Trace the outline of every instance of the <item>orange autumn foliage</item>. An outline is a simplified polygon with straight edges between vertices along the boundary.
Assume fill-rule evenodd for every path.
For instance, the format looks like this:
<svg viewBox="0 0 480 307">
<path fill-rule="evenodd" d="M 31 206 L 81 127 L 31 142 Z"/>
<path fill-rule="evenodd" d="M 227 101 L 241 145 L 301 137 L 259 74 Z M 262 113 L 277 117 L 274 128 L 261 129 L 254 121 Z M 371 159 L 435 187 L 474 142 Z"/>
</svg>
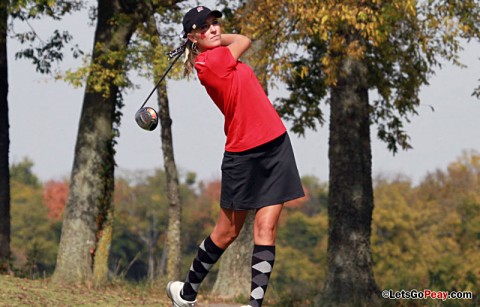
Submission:
<svg viewBox="0 0 480 307">
<path fill-rule="evenodd" d="M 67 201 L 69 187 L 66 181 L 59 181 L 51 180 L 44 184 L 43 193 L 43 203 L 49 210 L 48 214 L 48 218 L 53 221 L 59 221 L 62 219 L 62 215 Z"/>
<path fill-rule="evenodd" d="M 310 196 L 308 188 L 305 186 L 303 186 L 303 188 L 305 196 L 302 197 L 291 201 L 286 202 L 285 205 L 287 207 L 299 207 L 310 200 Z"/>
<path fill-rule="evenodd" d="M 221 181 L 219 180 L 214 180 L 210 182 L 209 182 L 206 187 L 204 193 L 208 200 L 209 199 L 211 201 L 219 200 L 220 199 L 221 189 Z"/>
</svg>

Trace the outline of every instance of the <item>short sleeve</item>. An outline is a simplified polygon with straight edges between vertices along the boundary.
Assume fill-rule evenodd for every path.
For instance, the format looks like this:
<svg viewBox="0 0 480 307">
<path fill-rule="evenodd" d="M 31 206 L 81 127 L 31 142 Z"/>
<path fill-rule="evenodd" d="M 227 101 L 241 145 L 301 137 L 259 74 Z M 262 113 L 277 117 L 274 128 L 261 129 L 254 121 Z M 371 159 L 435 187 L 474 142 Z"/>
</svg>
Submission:
<svg viewBox="0 0 480 307">
<path fill-rule="evenodd" d="M 237 63 L 228 47 L 223 46 L 208 51 L 205 55 L 204 59 L 205 63 L 203 64 L 213 72 L 219 76 L 224 77 L 230 74 L 231 71 L 236 67 Z"/>
</svg>

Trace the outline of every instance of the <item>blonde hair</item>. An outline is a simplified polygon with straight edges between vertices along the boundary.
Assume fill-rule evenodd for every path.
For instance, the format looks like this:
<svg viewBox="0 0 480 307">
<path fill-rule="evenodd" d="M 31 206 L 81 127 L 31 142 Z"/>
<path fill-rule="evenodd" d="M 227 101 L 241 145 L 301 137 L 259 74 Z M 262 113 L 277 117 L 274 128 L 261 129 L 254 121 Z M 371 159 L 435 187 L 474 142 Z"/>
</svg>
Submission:
<svg viewBox="0 0 480 307">
<path fill-rule="evenodd" d="M 184 65 L 184 76 L 188 78 L 189 78 L 193 71 L 195 63 L 195 59 L 200 53 L 195 43 L 188 43 L 185 50 Z"/>
</svg>

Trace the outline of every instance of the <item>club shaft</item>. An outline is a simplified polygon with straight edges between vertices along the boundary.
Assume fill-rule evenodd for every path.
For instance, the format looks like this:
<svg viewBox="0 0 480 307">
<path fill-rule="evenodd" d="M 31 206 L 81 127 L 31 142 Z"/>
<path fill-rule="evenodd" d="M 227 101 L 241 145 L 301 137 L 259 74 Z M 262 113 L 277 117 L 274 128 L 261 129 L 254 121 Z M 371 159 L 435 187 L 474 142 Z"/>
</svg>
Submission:
<svg viewBox="0 0 480 307">
<path fill-rule="evenodd" d="M 172 68 L 175 63 L 178 59 L 183 53 L 179 53 L 174 59 L 173 61 L 162 76 L 156 84 L 155 86 L 146 99 L 140 108 L 143 108 L 147 102 L 153 94 L 157 89 L 160 84 L 164 79 L 168 73 Z"/>
</svg>

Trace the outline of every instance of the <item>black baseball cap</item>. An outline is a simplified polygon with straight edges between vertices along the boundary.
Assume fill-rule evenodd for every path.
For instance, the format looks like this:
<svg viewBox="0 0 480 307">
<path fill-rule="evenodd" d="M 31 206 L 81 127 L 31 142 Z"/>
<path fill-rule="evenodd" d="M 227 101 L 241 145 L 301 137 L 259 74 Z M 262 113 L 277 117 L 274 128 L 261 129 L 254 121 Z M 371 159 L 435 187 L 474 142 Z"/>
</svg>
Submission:
<svg viewBox="0 0 480 307">
<path fill-rule="evenodd" d="M 202 26 L 207 18 L 211 15 L 218 18 L 222 18 L 222 14 L 220 11 L 216 10 L 213 11 L 208 8 L 204 6 L 197 6 L 186 13 L 183 19 L 183 38 L 186 38 L 188 33 L 189 33 L 193 30 Z"/>
</svg>

